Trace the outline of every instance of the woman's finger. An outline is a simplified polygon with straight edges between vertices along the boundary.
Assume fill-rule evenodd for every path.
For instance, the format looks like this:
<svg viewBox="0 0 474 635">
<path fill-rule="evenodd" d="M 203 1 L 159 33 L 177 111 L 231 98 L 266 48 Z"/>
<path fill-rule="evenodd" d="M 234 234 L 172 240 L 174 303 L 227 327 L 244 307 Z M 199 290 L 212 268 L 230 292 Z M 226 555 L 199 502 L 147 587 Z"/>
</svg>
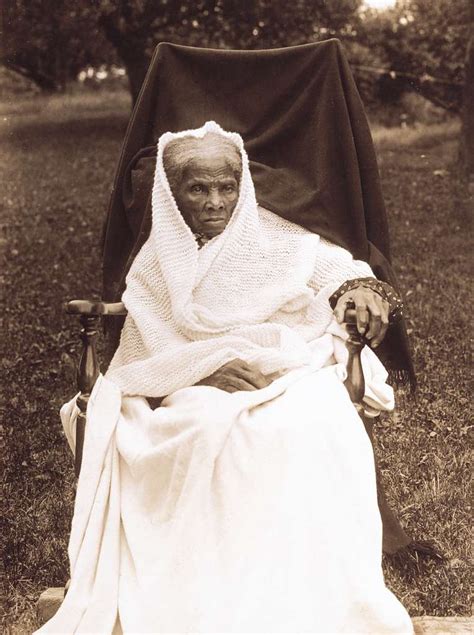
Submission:
<svg viewBox="0 0 474 635">
<path fill-rule="evenodd" d="M 253 384 L 238 377 L 228 377 L 225 382 L 226 388 L 222 388 L 228 392 L 247 391 L 253 391 L 257 389 Z"/>
<path fill-rule="evenodd" d="M 226 369 L 226 374 L 229 373 L 253 385 L 257 389 L 265 388 L 267 386 L 271 383 L 259 370 L 240 360 L 236 360 L 235 364 L 230 368 Z"/>
<path fill-rule="evenodd" d="M 367 298 L 367 306 L 370 314 L 369 321 L 369 327 L 366 334 L 366 338 L 371 340 L 375 337 L 379 335 L 381 329 L 382 323 L 382 311 L 380 306 L 375 295 L 372 295 Z"/>
<path fill-rule="evenodd" d="M 357 326 L 358 330 L 361 335 L 365 335 L 369 322 L 369 313 L 367 309 L 367 305 L 366 301 L 356 300 L 355 309 L 356 307 Z"/>
<path fill-rule="evenodd" d="M 389 324 L 389 303 L 381 298 L 377 298 L 380 307 L 381 315 L 381 327 L 379 333 L 373 339 L 371 343 L 372 347 L 374 348 L 378 347 L 383 340 L 386 334 Z"/>
<path fill-rule="evenodd" d="M 262 374 L 257 371 L 240 370 L 239 375 L 238 373 L 238 378 L 254 386 L 254 388 L 259 389 L 266 387 L 268 384 L 266 378 Z"/>
<path fill-rule="evenodd" d="M 338 323 L 342 324 L 344 322 L 346 310 L 349 304 L 354 305 L 354 300 L 350 295 L 344 294 L 338 299 L 336 306 L 333 313 Z"/>
</svg>

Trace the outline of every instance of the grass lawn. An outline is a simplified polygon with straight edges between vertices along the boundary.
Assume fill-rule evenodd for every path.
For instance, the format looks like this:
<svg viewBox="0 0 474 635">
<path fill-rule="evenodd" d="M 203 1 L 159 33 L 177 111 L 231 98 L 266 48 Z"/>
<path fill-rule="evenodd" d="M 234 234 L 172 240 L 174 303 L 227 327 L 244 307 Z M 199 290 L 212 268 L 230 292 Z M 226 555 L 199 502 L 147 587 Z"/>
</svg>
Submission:
<svg viewBox="0 0 474 635">
<path fill-rule="evenodd" d="M 0 274 L 4 304 L 1 318 L 1 422 L 5 448 L 4 511 L 2 525 L 6 579 L 2 633 L 31 633 L 36 599 L 45 586 L 62 586 L 68 577 L 67 544 L 74 494 L 73 463 L 58 419 L 58 409 L 74 392 L 74 361 L 79 348 L 76 321 L 64 315 L 62 303 L 73 297 L 99 297 L 100 282 L 99 235 L 128 114 L 128 99 L 119 93 L 84 98 L 52 99 L 36 98 L 0 104 L 2 202 L 0 212 L 1 269 Z M 469 318 L 469 227 L 467 194 L 456 184 L 454 162 L 458 124 L 445 124 L 430 128 L 398 130 L 374 129 L 392 232 L 394 260 L 405 296 L 419 379 L 417 401 L 404 400 L 394 416 L 383 418 L 377 431 L 379 454 L 391 501 L 414 537 L 433 539 L 447 556 L 446 563 L 421 566 L 415 575 L 405 576 L 386 563 L 387 582 L 413 615 L 469 615 L 469 436 L 468 348 L 465 339 Z"/>
</svg>

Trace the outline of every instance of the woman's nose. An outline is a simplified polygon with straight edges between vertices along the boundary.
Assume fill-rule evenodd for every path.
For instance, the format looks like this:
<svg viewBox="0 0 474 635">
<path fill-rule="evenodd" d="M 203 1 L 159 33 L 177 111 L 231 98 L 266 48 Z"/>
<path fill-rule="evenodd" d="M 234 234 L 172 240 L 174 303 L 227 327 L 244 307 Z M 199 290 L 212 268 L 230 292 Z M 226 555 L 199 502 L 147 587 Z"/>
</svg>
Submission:
<svg viewBox="0 0 474 635">
<path fill-rule="evenodd" d="M 209 209 L 223 209 L 224 205 L 222 198 L 217 190 L 210 190 L 209 195 L 206 202 L 206 207 Z"/>
</svg>

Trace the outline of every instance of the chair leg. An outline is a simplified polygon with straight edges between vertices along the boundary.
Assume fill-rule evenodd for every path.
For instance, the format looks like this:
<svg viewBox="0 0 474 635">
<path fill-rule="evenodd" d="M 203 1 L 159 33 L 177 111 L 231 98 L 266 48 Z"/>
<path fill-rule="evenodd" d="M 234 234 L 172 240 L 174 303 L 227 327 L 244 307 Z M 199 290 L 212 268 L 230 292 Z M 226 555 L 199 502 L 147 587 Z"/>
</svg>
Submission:
<svg viewBox="0 0 474 635">
<path fill-rule="evenodd" d="M 100 372 L 96 348 L 96 340 L 98 333 L 99 316 L 95 315 L 80 315 L 80 321 L 82 326 L 81 337 L 83 344 L 83 349 L 77 371 L 77 386 L 80 393 L 76 401 L 79 411 L 76 424 L 75 472 L 77 478 L 79 477 L 81 466 L 86 424 L 86 418 L 87 406 L 90 394 Z"/>
</svg>

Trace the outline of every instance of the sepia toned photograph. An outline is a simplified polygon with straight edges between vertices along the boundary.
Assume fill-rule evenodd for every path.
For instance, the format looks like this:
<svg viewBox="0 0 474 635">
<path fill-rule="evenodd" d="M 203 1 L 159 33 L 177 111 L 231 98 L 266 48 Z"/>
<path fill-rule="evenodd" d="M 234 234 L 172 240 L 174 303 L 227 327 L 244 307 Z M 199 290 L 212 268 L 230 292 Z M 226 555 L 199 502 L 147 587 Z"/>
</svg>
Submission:
<svg viewBox="0 0 474 635">
<path fill-rule="evenodd" d="M 2 459 L 2 578 L 0 631 L 6 635 L 86 635 L 308 633 L 324 635 L 431 635 L 472 633 L 472 410 L 471 406 L 472 220 L 474 209 L 474 3 L 462 0 L 3 0 L 1 11 L 0 106 L 0 290 L 0 420 Z"/>
</svg>

